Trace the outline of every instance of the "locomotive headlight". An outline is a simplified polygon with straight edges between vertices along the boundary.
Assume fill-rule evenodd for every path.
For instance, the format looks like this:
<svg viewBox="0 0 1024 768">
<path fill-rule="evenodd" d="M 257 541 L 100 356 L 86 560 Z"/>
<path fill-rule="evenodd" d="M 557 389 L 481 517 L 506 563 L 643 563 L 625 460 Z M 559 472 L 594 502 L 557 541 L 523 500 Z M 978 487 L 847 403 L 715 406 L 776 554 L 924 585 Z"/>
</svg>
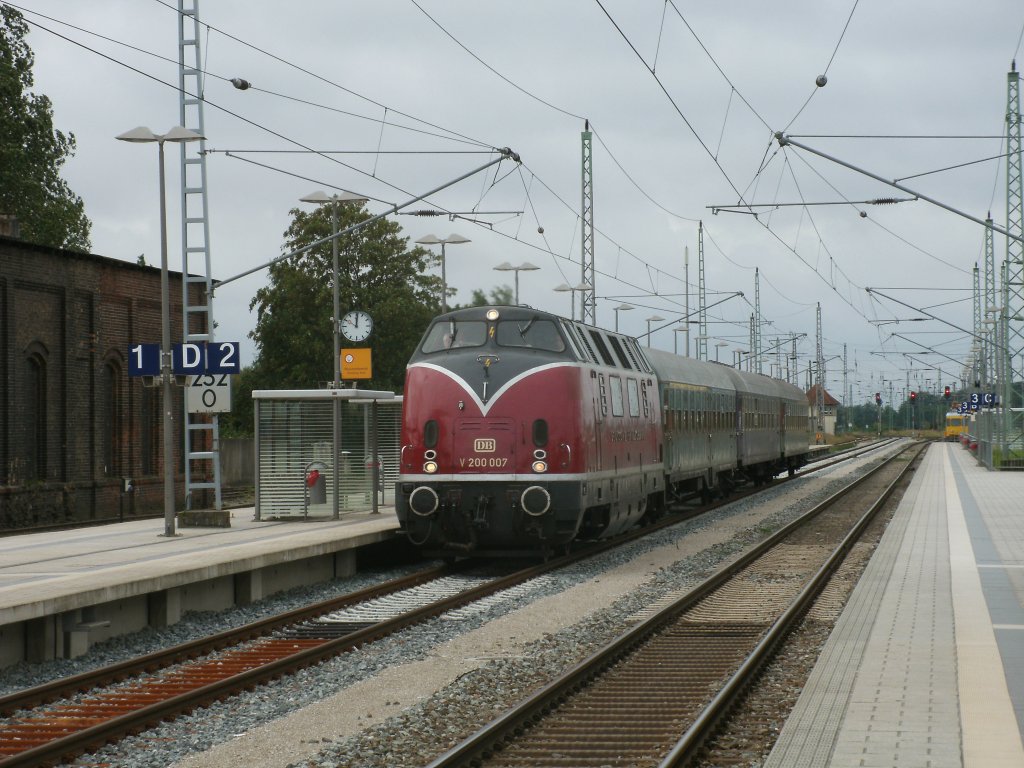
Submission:
<svg viewBox="0 0 1024 768">
<path fill-rule="evenodd" d="M 486 319 L 490 321 L 494 321 L 498 319 L 499 313 L 497 309 L 491 309 L 487 310 L 485 314 Z"/>
<path fill-rule="evenodd" d="M 542 473 L 547 471 L 548 466 L 546 462 L 541 460 L 533 461 L 532 467 L 533 471 L 537 473 Z"/>
<path fill-rule="evenodd" d="M 423 471 L 428 474 L 432 474 L 437 472 L 438 468 L 438 464 L 434 461 L 426 461 L 423 466 Z"/>
</svg>

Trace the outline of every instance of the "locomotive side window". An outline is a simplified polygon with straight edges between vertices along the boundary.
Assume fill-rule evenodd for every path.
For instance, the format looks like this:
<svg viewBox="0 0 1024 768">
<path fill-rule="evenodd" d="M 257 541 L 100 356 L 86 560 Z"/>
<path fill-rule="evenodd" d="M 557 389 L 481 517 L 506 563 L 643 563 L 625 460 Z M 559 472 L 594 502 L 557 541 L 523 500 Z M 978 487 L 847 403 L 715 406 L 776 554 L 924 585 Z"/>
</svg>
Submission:
<svg viewBox="0 0 1024 768">
<path fill-rule="evenodd" d="M 618 338 L 609 335 L 609 340 L 614 351 L 622 367 L 628 370 L 632 367 L 623 349 L 623 347 Z"/>
<path fill-rule="evenodd" d="M 564 335 L 569 342 L 569 346 L 577 360 L 584 361 L 590 361 L 585 353 L 580 342 L 575 333 L 575 328 L 564 320 L 560 320 Z"/>
<path fill-rule="evenodd" d="M 598 359 L 589 341 L 585 332 L 581 326 L 575 324 L 574 329 L 578 335 L 578 337 L 589 356 L 590 362 L 597 363 Z"/>
<path fill-rule="evenodd" d="M 439 431 L 438 424 L 436 420 L 431 419 L 426 422 L 424 426 L 423 437 L 425 448 L 431 449 L 436 447 L 438 441 Z"/>
<path fill-rule="evenodd" d="M 439 352 L 454 348 L 463 347 L 482 346 L 486 341 L 487 336 L 486 323 L 482 321 L 460 321 L 448 320 L 435 323 L 428 332 L 421 346 L 421 352 L 426 353 Z"/>
<path fill-rule="evenodd" d="M 533 422 L 532 435 L 534 445 L 539 448 L 544 447 L 548 441 L 548 424 L 546 420 L 542 419 L 538 419 Z"/>
<path fill-rule="evenodd" d="M 614 367 L 615 363 L 612 358 L 607 346 L 599 332 L 594 329 L 588 329 L 591 337 L 605 365 Z"/>
<path fill-rule="evenodd" d="M 640 415 L 639 395 L 638 382 L 633 379 L 627 379 L 627 392 L 629 408 L 629 414 L 632 418 Z"/>
<path fill-rule="evenodd" d="M 497 326 L 496 340 L 499 345 L 511 347 L 525 347 L 554 352 L 561 352 L 565 350 L 565 344 L 555 324 L 551 320 L 528 319 L 520 320 L 500 321 Z"/>
<path fill-rule="evenodd" d="M 622 416 L 624 412 L 623 409 L 623 395 L 621 378 L 617 376 L 609 376 L 609 384 L 611 392 L 611 410 L 613 416 Z"/>
</svg>

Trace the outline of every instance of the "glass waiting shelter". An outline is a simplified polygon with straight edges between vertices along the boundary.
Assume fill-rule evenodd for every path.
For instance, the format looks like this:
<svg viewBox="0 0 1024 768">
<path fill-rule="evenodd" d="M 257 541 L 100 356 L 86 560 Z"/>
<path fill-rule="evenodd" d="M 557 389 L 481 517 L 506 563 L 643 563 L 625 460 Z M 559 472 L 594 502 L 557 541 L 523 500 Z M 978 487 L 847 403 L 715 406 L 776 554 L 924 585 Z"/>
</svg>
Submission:
<svg viewBox="0 0 1024 768">
<path fill-rule="evenodd" d="M 253 392 L 255 431 L 255 520 L 297 517 L 337 518 L 344 512 L 378 512 L 380 505 L 393 504 L 394 484 L 397 479 L 399 464 L 399 442 L 402 397 L 388 391 L 349 389 L 325 390 L 258 390 Z"/>
</svg>

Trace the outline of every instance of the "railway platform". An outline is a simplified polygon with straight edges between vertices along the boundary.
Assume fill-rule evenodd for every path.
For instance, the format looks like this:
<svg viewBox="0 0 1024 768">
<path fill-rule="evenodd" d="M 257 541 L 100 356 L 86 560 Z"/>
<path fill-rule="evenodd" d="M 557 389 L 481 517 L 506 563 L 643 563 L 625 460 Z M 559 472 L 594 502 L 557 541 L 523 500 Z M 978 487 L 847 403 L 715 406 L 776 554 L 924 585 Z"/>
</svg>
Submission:
<svg viewBox="0 0 1024 768">
<path fill-rule="evenodd" d="M 21 660 L 38 661 L 82 655 L 94 643 L 149 626 L 162 627 L 174 624 L 188 610 L 222 610 L 234 605 L 251 603 L 275 592 L 355 573 L 360 552 L 372 547 L 405 547 L 393 507 L 381 507 L 379 513 L 357 512 L 343 514 L 337 521 L 328 516 L 255 521 L 253 508 L 231 509 L 230 527 L 178 527 L 175 537 L 164 537 L 164 519 L 146 519 L 85 528 L 0 537 L 0 670 Z"/>
<path fill-rule="evenodd" d="M 1024 761 L 1024 473 L 986 471 L 960 444 L 937 443 L 930 447 L 857 587 L 851 596 L 767 762 L 765 768 L 875 767 L 896 768 L 1020 768 Z"/>
</svg>

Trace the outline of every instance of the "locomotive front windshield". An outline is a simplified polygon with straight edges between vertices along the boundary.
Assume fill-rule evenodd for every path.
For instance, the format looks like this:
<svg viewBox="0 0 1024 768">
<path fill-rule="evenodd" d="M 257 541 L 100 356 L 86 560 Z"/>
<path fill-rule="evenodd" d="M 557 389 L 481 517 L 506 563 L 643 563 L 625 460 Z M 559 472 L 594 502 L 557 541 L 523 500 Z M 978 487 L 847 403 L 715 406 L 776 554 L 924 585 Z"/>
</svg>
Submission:
<svg viewBox="0 0 1024 768">
<path fill-rule="evenodd" d="M 495 323 L 494 340 L 498 346 L 528 348 L 552 352 L 563 352 L 567 348 L 555 323 L 550 320 L 525 318 L 517 320 L 503 320 Z M 488 323 L 477 320 L 457 320 L 449 319 L 436 322 L 428 332 L 421 346 L 422 353 L 440 352 L 456 348 L 483 346 L 488 340 Z"/>
<path fill-rule="evenodd" d="M 482 346 L 486 342 L 487 332 L 487 324 L 483 321 L 468 321 L 446 320 L 434 324 L 427 334 L 421 347 L 422 353 L 428 353 L 444 351 L 452 348 Z"/>
<path fill-rule="evenodd" d="M 501 346 L 533 348 L 553 352 L 561 352 L 565 350 L 565 345 L 555 324 L 551 320 L 537 319 L 500 321 L 497 325 L 496 342 Z"/>
</svg>

